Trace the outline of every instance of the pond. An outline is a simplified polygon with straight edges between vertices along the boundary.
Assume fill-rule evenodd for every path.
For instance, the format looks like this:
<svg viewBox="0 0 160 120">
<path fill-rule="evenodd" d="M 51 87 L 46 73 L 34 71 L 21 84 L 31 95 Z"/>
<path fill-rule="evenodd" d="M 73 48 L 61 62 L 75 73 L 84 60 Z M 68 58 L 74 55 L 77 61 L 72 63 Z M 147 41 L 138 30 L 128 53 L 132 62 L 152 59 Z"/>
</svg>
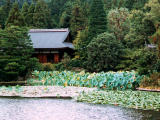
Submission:
<svg viewBox="0 0 160 120">
<path fill-rule="evenodd" d="M 78 103 L 72 100 L 52 99 L 29 98 L 30 99 L 24 98 L 0 98 L 0 120 L 160 120 L 160 114 L 159 112 L 151 111 L 147 111 L 132 109 L 124 108 L 115 106 L 107 105 L 96 105 L 84 103 Z"/>
</svg>

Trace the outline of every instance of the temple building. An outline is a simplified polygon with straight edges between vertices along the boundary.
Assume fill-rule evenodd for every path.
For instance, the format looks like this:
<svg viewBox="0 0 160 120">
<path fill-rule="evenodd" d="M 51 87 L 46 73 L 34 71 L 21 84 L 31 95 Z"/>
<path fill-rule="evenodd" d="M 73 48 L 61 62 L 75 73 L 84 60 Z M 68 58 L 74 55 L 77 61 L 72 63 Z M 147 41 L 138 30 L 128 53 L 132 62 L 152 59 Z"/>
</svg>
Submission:
<svg viewBox="0 0 160 120">
<path fill-rule="evenodd" d="M 70 40 L 70 33 L 69 29 L 31 29 L 29 32 L 29 34 L 33 44 L 33 48 L 35 49 L 34 55 L 33 56 L 37 57 L 41 63 L 49 63 L 47 62 L 53 63 L 57 63 L 61 61 L 65 52 L 70 55 L 73 55 L 74 51 L 74 49 L 73 45 Z"/>
</svg>

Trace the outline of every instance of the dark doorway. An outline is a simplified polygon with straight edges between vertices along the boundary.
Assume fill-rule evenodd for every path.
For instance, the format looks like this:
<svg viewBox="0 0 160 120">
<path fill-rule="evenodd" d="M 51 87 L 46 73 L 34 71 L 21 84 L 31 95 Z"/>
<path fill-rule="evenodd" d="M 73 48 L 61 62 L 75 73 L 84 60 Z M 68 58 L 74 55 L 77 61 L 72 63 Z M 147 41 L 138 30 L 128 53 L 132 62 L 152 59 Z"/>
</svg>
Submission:
<svg viewBox="0 0 160 120">
<path fill-rule="evenodd" d="M 54 63 L 54 54 L 48 54 L 47 57 L 47 62 L 52 63 Z"/>
</svg>

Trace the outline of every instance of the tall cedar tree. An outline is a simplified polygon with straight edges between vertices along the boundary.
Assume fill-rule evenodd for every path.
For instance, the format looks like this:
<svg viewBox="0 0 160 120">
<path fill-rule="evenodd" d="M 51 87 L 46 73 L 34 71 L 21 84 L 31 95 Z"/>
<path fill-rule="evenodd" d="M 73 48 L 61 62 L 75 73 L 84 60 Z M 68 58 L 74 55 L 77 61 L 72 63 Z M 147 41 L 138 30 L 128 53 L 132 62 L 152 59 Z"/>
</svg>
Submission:
<svg viewBox="0 0 160 120">
<path fill-rule="evenodd" d="M 70 27 L 71 14 L 72 8 L 74 4 L 74 2 L 69 1 L 67 2 L 66 2 L 64 11 L 61 16 L 60 18 L 59 25 L 59 26 L 64 28 L 69 27 Z"/>
<path fill-rule="evenodd" d="M 85 19 L 83 15 L 81 7 L 77 4 L 73 7 L 73 8 L 71 16 L 72 16 L 71 19 L 70 23 L 71 23 L 70 29 L 71 29 L 72 35 L 74 38 L 77 34 L 77 31 L 83 30 L 85 28 L 85 24 L 83 23 L 85 23 Z"/>
<path fill-rule="evenodd" d="M 35 7 L 33 19 L 34 27 L 39 28 L 51 28 L 52 27 L 51 23 L 52 23 L 50 11 L 47 4 L 43 0 L 39 0 L 41 1 L 38 1 Z"/>
<path fill-rule="evenodd" d="M 58 23 L 60 19 L 60 16 L 64 10 L 64 7 L 63 7 L 68 0 L 51 0 L 50 5 L 49 3 L 49 7 L 51 10 L 51 14 L 56 22 Z"/>
<path fill-rule="evenodd" d="M 11 7 L 12 7 L 12 3 L 11 0 L 6 0 L 5 5 L 3 7 L 6 14 L 5 18 L 6 17 L 7 20 Z"/>
<path fill-rule="evenodd" d="M 106 14 L 104 10 L 104 5 L 102 1 L 103 0 L 93 0 L 91 5 L 90 12 L 89 28 L 89 39 L 88 43 L 89 42 L 95 37 L 99 34 L 105 32 L 106 30 L 107 22 L 106 18 Z"/>
<path fill-rule="evenodd" d="M 35 7 L 34 3 L 32 3 L 29 8 L 28 11 L 27 15 L 26 16 L 25 21 L 28 27 L 29 26 L 31 26 L 29 27 L 34 26 L 33 18 L 34 14 Z"/>
<path fill-rule="evenodd" d="M 5 28 L 5 23 L 8 17 L 10 9 L 12 5 L 10 0 L 6 0 L 4 5 L 1 7 L 0 8 L 0 26 L 3 28 Z"/>
<path fill-rule="evenodd" d="M 21 13 L 24 19 L 25 23 L 27 23 L 27 19 L 25 18 L 27 18 L 29 6 L 27 2 L 24 2 L 23 6 L 22 7 Z"/>
<path fill-rule="evenodd" d="M 4 7 L 0 7 L 0 28 L 4 28 L 5 19 L 4 15 L 5 17 L 5 12 L 3 8 Z"/>
<path fill-rule="evenodd" d="M 28 30 L 25 28 L 20 27 L 16 26 L 11 26 L 9 27 L 8 27 L 4 30 L 0 30 L 0 49 L 1 47 L 0 54 L 0 81 L 4 81 L 4 80 L 8 81 L 13 80 L 17 80 L 18 76 L 25 76 L 31 66 L 32 63 L 34 63 L 32 57 L 31 59 L 32 52 L 33 54 L 33 49 L 31 41 L 28 35 Z"/>
<path fill-rule="evenodd" d="M 9 16 L 6 22 L 6 26 L 14 25 L 17 26 L 25 26 L 25 22 L 23 17 L 19 9 L 18 4 L 16 1 L 13 5 L 12 9 L 10 11 Z"/>
</svg>

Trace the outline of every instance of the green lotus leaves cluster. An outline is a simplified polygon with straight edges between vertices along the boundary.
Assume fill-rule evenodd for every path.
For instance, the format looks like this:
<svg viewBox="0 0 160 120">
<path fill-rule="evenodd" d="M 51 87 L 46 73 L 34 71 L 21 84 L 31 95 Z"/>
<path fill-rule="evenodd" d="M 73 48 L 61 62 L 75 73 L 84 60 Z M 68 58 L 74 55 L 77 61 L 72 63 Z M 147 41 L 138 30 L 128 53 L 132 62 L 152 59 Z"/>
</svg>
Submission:
<svg viewBox="0 0 160 120">
<path fill-rule="evenodd" d="M 79 73 L 68 71 L 61 71 L 63 72 L 55 71 L 34 71 L 32 74 L 32 79 L 29 79 L 28 82 L 29 85 L 47 85 L 66 86 L 70 86 L 89 87 L 96 87 L 99 89 L 119 90 L 134 89 L 139 85 L 140 81 L 140 80 L 144 77 L 139 75 L 134 71 L 129 72 L 129 71 L 110 72 L 92 73 L 85 72 L 83 71 Z"/>
</svg>

